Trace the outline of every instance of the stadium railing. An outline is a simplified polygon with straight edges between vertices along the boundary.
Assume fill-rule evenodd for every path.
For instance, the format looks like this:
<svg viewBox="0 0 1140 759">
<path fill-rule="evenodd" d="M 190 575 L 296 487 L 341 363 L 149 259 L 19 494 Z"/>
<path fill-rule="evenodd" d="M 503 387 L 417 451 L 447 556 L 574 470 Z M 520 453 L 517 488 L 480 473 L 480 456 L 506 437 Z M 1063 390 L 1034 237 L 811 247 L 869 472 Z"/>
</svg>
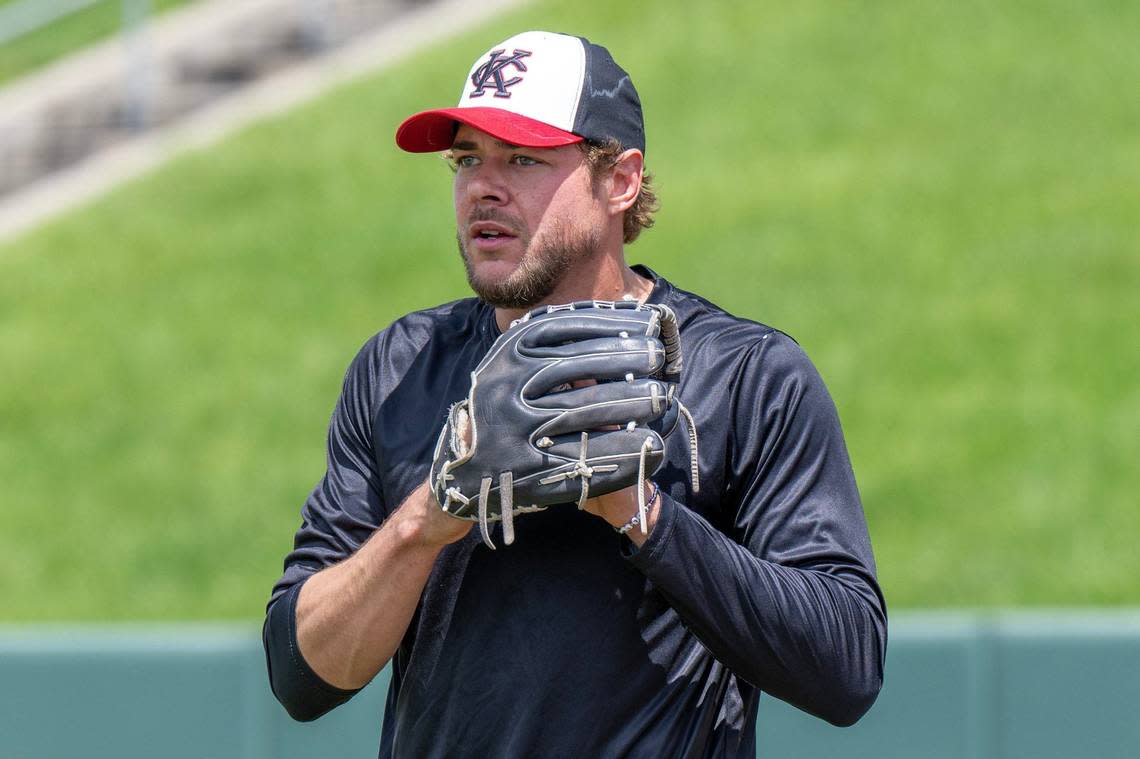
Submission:
<svg viewBox="0 0 1140 759">
<path fill-rule="evenodd" d="M 1140 749 L 1140 611 L 1097 612 L 901 613 L 892 617 L 885 684 L 877 704 L 854 728 L 837 729 L 771 698 L 761 699 L 758 729 L 758 756 L 993 759 L 1069 757 L 1134 758 Z M 0 756 L 7 757 L 239 757 L 243 759 L 285 759 L 310 756 L 375 757 L 389 674 L 387 669 L 350 702 L 312 724 L 294 724 L 270 695 L 257 626 L 0 627 Z"/>
</svg>

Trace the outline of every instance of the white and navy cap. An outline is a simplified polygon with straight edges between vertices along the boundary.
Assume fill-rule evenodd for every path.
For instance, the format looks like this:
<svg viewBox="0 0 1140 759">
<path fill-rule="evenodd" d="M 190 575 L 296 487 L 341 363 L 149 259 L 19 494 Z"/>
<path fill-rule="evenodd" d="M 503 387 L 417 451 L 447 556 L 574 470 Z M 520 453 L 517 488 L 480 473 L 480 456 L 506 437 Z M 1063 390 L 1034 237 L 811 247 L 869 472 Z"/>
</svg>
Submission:
<svg viewBox="0 0 1140 759">
<path fill-rule="evenodd" d="M 459 123 L 467 124 L 511 145 L 540 148 L 572 144 L 583 141 L 598 142 L 614 137 L 624 149 L 636 148 L 645 152 L 645 137 L 640 100 L 630 78 L 606 49 L 581 37 L 538 31 L 529 31 L 514 36 L 491 48 L 473 64 L 457 107 L 425 111 L 409 117 L 396 131 L 397 146 L 408 152 L 434 152 L 450 149 Z"/>
</svg>

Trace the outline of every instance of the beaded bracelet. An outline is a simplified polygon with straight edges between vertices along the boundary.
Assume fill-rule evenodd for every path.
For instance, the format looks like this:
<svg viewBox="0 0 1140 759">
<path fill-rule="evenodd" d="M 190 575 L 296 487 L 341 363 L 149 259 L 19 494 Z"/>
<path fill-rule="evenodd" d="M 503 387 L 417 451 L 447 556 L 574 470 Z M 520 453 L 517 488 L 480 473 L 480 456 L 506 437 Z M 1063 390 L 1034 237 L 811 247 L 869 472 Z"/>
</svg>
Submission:
<svg viewBox="0 0 1140 759">
<path fill-rule="evenodd" d="M 628 522 L 619 528 L 614 528 L 619 534 L 624 535 L 640 523 L 639 514 L 635 513 Z M 654 483 L 651 495 L 646 504 L 646 510 L 651 509 L 658 498 L 659 492 L 659 487 L 657 483 Z"/>
</svg>

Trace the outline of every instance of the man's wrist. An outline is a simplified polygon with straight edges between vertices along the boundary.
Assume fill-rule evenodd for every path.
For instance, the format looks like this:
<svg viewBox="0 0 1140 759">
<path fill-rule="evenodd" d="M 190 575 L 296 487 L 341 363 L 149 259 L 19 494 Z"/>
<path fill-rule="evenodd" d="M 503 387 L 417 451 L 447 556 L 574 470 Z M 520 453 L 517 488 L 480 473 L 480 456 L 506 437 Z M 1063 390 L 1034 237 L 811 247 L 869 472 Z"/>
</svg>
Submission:
<svg viewBox="0 0 1140 759">
<path fill-rule="evenodd" d="M 662 499 L 659 488 L 656 493 L 646 493 L 646 515 L 644 532 L 640 525 L 629 531 L 624 536 L 639 548 L 646 542 L 653 533 L 660 513 Z M 634 502 L 634 509 L 639 508 L 635 497 Z M 646 489 L 651 484 L 646 482 Z M 651 496 L 653 501 L 649 503 Z"/>
<path fill-rule="evenodd" d="M 440 508 L 430 487 L 426 483 L 411 493 L 390 518 L 398 539 L 403 543 L 409 546 L 429 547 L 439 549 L 462 538 L 471 528 L 474 523 L 453 516 L 445 512 Z"/>
<path fill-rule="evenodd" d="M 646 498 L 645 505 L 645 524 L 642 529 L 642 513 L 640 502 L 638 505 L 638 510 L 624 525 L 614 528 L 618 533 L 624 535 L 636 528 L 641 528 L 643 533 L 648 532 L 648 511 L 654 508 L 659 497 L 659 487 L 655 482 L 650 493 Z"/>
<path fill-rule="evenodd" d="M 617 531 L 630 522 L 633 517 L 639 515 L 640 509 L 637 488 L 637 484 L 616 492 L 587 500 L 586 510 L 602 518 Z M 647 509 L 644 534 L 642 530 L 639 517 L 639 524 L 624 534 L 638 546 L 652 532 L 660 505 L 660 495 L 653 497 L 654 483 L 648 481 L 644 483 L 642 492 L 647 505 Z"/>
</svg>

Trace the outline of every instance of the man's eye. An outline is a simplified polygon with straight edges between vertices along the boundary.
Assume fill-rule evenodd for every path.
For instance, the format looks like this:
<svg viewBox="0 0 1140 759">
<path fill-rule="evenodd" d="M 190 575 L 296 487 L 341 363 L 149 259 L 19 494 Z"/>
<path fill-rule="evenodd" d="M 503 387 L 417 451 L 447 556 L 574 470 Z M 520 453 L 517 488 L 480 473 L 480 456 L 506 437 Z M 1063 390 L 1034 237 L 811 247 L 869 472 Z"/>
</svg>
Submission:
<svg viewBox="0 0 1140 759">
<path fill-rule="evenodd" d="M 528 156 L 522 155 L 515 155 L 513 160 L 516 164 L 526 166 L 538 165 L 539 161 Z"/>
<path fill-rule="evenodd" d="M 469 168 L 477 165 L 477 158 L 473 155 L 464 155 L 462 156 L 458 156 L 453 160 L 457 168 Z"/>
</svg>

